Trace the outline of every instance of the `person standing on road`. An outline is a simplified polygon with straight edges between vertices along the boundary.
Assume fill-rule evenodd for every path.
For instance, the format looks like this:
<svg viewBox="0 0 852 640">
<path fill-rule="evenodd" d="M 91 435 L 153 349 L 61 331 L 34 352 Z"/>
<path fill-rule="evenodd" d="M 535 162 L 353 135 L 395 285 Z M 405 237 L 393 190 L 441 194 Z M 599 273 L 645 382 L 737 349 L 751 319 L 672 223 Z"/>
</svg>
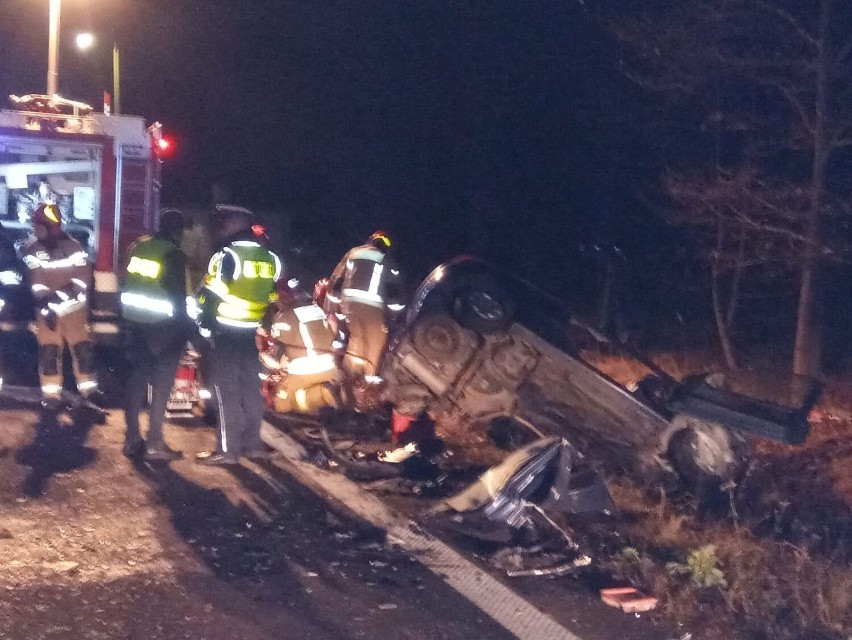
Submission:
<svg viewBox="0 0 852 640">
<path fill-rule="evenodd" d="M 17 255 L 14 245 L 4 228 L 0 224 L 0 389 L 13 373 L 18 373 L 23 378 L 23 372 L 13 372 L 12 362 L 14 350 L 21 347 L 21 334 L 26 331 L 26 326 L 32 318 L 32 298 L 29 289 L 26 285 L 26 267 Z"/>
<path fill-rule="evenodd" d="M 378 382 L 377 371 L 387 342 L 389 321 L 405 308 L 402 283 L 399 269 L 390 253 L 391 240 L 385 231 L 375 231 L 365 244 L 350 249 L 335 268 L 330 279 L 328 299 L 340 300 L 341 313 L 344 317 L 343 330 L 346 346 L 342 366 L 350 381 L 362 380 L 368 383 Z"/>
<path fill-rule="evenodd" d="M 66 343 L 69 347 L 78 390 L 83 397 L 92 400 L 99 400 L 92 345 L 87 324 L 87 290 L 92 273 L 87 254 L 82 245 L 62 230 L 60 211 L 56 205 L 42 203 L 33 214 L 34 237 L 29 240 L 23 250 L 23 257 L 29 272 L 32 293 L 35 299 L 39 353 L 39 369 L 43 399 L 42 421 L 54 422 L 61 407 L 63 351 Z"/>
<path fill-rule="evenodd" d="M 143 452 L 147 460 L 175 460 L 183 455 L 169 448 L 164 442 L 163 427 L 167 403 L 173 386 L 181 354 L 192 333 L 192 325 L 186 311 L 186 256 L 179 246 L 186 226 L 182 212 L 168 208 L 160 216 L 159 231 L 153 235 L 140 238 L 130 248 L 121 293 L 126 353 L 131 369 L 126 391 L 125 406 L 126 426 L 124 452 L 129 458 Z M 146 442 L 142 439 L 139 426 L 139 416 L 149 383 L 152 391 L 149 412 L 149 425 Z"/>
<path fill-rule="evenodd" d="M 252 458 L 265 456 L 265 450 L 259 435 L 264 406 L 260 382 L 260 362 L 255 336 L 268 306 L 276 297 L 276 284 L 282 273 L 282 260 L 265 246 L 263 229 L 254 224 L 254 216 L 248 209 L 227 205 L 218 205 L 214 219 L 215 229 L 220 248 L 209 261 L 208 272 L 196 297 L 198 322 L 202 333 L 211 340 L 211 375 L 218 416 L 217 447 L 215 451 L 198 454 L 197 463 L 209 465 L 235 464 L 241 456 Z"/>
</svg>

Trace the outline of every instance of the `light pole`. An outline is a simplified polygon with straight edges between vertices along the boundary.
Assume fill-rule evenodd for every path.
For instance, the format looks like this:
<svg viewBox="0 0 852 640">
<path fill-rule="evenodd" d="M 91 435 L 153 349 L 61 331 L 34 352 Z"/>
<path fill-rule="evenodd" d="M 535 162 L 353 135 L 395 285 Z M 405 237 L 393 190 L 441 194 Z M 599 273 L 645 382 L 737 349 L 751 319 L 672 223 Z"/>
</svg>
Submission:
<svg viewBox="0 0 852 640">
<path fill-rule="evenodd" d="M 113 108 L 112 112 L 116 115 L 121 114 L 120 101 L 121 97 L 120 90 L 120 52 L 116 42 L 114 43 L 112 52 L 113 80 Z M 94 35 L 90 33 L 79 33 L 76 37 L 77 48 L 83 52 L 91 50 L 94 46 L 96 41 Z"/>
<path fill-rule="evenodd" d="M 47 84 L 47 95 L 52 96 L 57 93 L 58 75 L 58 51 L 60 20 L 61 6 L 61 0 L 50 0 L 49 7 L 49 40 L 48 61 Z"/>
<path fill-rule="evenodd" d="M 119 49 L 116 43 L 113 44 L 113 78 L 114 100 L 114 111 L 115 115 L 119 115 L 121 111 L 120 74 L 120 54 Z"/>
</svg>

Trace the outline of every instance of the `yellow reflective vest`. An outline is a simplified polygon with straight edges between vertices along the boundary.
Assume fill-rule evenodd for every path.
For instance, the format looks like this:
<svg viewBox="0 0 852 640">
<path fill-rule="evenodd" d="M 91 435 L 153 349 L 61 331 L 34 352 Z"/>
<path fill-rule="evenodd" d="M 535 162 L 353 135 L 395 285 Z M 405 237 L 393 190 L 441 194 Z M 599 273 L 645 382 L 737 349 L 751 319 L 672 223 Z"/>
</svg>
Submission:
<svg viewBox="0 0 852 640">
<path fill-rule="evenodd" d="M 162 321 L 183 313 L 183 309 L 174 309 L 175 300 L 164 284 L 163 278 L 167 259 L 170 254 L 179 250 L 176 245 L 168 240 L 146 236 L 137 241 L 131 248 L 125 272 L 124 283 L 121 294 L 122 314 L 126 320 L 147 324 Z"/>
<path fill-rule="evenodd" d="M 208 267 L 201 298 L 212 292 L 218 300 L 215 311 L 216 321 L 222 326 L 240 329 L 256 329 L 260 324 L 269 303 L 276 299 L 275 284 L 281 275 L 282 265 L 277 255 L 256 242 L 248 240 L 238 240 L 230 243 L 212 257 Z"/>
</svg>

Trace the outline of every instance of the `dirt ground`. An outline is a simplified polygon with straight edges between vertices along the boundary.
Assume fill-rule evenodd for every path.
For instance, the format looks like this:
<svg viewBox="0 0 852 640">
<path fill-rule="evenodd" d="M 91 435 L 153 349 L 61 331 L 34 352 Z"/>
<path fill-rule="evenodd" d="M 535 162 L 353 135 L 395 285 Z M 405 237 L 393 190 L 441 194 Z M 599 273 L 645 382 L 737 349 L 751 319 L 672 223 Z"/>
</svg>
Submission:
<svg viewBox="0 0 852 640">
<path fill-rule="evenodd" d="M 332 514 L 272 462 L 246 463 L 231 469 L 201 468 L 186 459 L 166 466 L 130 462 L 121 455 L 122 432 L 118 418 L 90 429 L 69 425 L 46 433 L 34 426 L 35 416 L 28 411 L 0 411 L 0 638 L 27 640 L 45 638 L 204 638 L 208 640 L 294 638 L 505 638 L 507 633 L 415 562 L 385 543 L 380 533 Z M 210 429 L 166 427 L 170 445 L 191 453 L 212 446 Z"/>
</svg>

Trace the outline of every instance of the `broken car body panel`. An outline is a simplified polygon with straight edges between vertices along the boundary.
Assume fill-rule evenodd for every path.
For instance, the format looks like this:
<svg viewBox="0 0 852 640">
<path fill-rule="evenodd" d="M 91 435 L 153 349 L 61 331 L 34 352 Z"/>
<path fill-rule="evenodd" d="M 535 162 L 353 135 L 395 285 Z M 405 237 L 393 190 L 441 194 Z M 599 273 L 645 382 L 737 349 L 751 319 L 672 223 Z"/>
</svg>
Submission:
<svg viewBox="0 0 852 640">
<path fill-rule="evenodd" d="M 478 480 L 463 491 L 444 502 L 450 509 L 462 513 L 483 509 L 489 519 L 502 521 L 514 527 L 523 521 L 528 504 L 537 504 L 547 511 L 575 514 L 582 513 L 612 513 L 615 507 L 602 480 L 583 460 L 582 456 L 564 439 L 556 437 L 540 439 L 512 453 L 500 464 L 487 470 Z"/>
</svg>

